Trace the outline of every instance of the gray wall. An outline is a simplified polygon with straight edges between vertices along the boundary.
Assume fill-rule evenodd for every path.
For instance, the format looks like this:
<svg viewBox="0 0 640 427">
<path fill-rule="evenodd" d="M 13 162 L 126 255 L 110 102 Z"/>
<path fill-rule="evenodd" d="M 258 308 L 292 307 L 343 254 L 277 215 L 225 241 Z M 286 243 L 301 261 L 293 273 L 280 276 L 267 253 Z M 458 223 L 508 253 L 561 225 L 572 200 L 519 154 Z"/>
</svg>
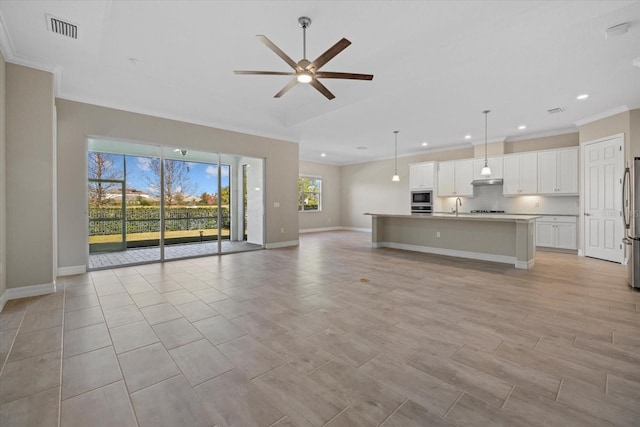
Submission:
<svg viewBox="0 0 640 427">
<path fill-rule="evenodd" d="M 0 297 L 6 289 L 6 189 L 5 185 L 6 181 L 5 136 L 5 119 L 6 111 L 5 107 L 6 81 L 6 62 L 1 52 L 0 55 Z"/>
<path fill-rule="evenodd" d="M 340 204 L 342 225 L 346 227 L 371 229 L 371 218 L 362 214 L 367 212 L 374 213 L 410 214 L 409 164 L 425 161 L 439 161 L 460 159 L 473 157 L 474 149 L 471 147 L 453 151 L 448 151 L 427 153 L 398 158 L 398 173 L 400 177 L 400 182 L 391 182 L 394 171 L 394 159 L 350 165 L 341 167 L 341 197 Z"/>
<path fill-rule="evenodd" d="M 54 199 L 54 114 L 54 81 L 51 73 L 8 63 L 6 67 L 6 246 L 6 278 L 7 288 L 54 283 Z"/>
<path fill-rule="evenodd" d="M 307 175 L 322 177 L 322 212 L 299 212 L 299 224 L 300 230 L 306 230 L 341 226 L 340 200 L 341 182 L 340 167 L 338 166 L 311 162 L 299 161 L 299 172 L 300 176 Z"/>
<path fill-rule="evenodd" d="M 178 145 L 189 149 L 236 154 L 242 156 L 265 158 L 266 178 L 266 204 L 265 208 L 266 222 L 266 245 L 298 241 L 297 183 L 298 171 L 298 148 L 297 144 L 134 113 L 65 100 L 57 99 L 58 136 L 58 203 L 59 267 L 75 267 L 86 265 L 87 232 L 86 227 L 86 151 L 85 139 L 88 135 L 166 145 Z M 280 208 L 274 208 L 274 202 L 280 202 Z"/>
</svg>

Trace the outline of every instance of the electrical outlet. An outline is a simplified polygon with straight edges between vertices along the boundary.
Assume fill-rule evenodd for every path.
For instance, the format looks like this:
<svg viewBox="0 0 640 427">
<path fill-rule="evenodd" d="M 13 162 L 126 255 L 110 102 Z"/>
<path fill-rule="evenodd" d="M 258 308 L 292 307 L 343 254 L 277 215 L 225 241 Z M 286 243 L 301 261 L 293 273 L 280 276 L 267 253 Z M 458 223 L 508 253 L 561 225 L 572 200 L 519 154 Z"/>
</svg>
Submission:
<svg viewBox="0 0 640 427">
<path fill-rule="evenodd" d="M 539 201 L 537 201 L 534 203 L 534 207 L 537 207 L 535 208 L 539 207 Z"/>
<path fill-rule="evenodd" d="M 436 234 L 436 237 L 439 238 L 441 237 L 439 230 Z"/>
<path fill-rule="evenodd" d="M 278 202 L 274 202 L 274 208 L 278 208 L 280 207 L 280 203 Z"/>
<path fill-rule="evenodd" d="M 282 228 L 280 230 L 281 234 L 284 234 L 285 230 L 286 229 Z"/>
</svg>

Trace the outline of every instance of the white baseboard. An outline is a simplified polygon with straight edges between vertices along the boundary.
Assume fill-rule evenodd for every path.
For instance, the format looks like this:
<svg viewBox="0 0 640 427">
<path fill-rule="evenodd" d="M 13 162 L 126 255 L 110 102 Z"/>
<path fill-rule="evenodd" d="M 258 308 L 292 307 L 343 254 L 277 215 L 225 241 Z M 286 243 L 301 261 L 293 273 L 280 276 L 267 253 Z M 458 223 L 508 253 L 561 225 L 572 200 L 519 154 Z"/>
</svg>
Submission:
<svg viewBox="0 0 640 427">
<path fill-rule="evenodd" d="M 57 270 L 57 276 L 68 276 L 82 274 L 86 273 L 87 269 L 86 270 L 86 265 L 77 265 L 79 266 L 59 267 Z"/>
<path fill-rule="evenodd" d="M 289 241 L 272 243 L 268 243 L 265 245 L 266 249 L 273 249 L 282 248 L 286 247 L 299 246 L 299 240 L 294 240 L 296 241 Z"/>
<path fill-rule="evenodd" d="M 340 227 L 341 230 L 352 231 L 364 232 L 371 233 L 371 228 L 366 228 L 348 227 Z"/>
<path fill-rule="evenodd" d="M 518 261 L 515 257 L 509 256 L 491 254 L 457 250 L 431 247 L 405 244 L 403 244 L 392 242 L 373 242 L 372 246 L 376 248 L 385 247 L 396 249 L 406 250 L 427 253 L 456 257 L 471 259 L 509 264 L 511 264 L 520 269 L 525 269 L 533 267 L 535 261 L 531 260 L 527 262 L 523 261 Z"/>
<path fill-rule="evenodd" d="M 33 285 L 14 288 L 10 288 L 6 289 L 4 293 L 0 297 L 0 307 L 3 308 L 6 301 L 11 300 L 55 293 L 56 289 L 56 283 L 49 283 L 47 284 Z"/>
<path fill-rule="evenodd" d="M 337 226 L 335 227 L 327 227 L 319 228 L 301 229 L 299 230 L 299 234 L 311 233 L 320 232 L 335 231 L 342 230 L 342 227 Z"/>
<path fill-rule="evenodd" d="M 8 300 L 7 298 L 7 294 L 6 289 L 0 296 L 0 311 L 1 313 L 5 305 Z"/>
<path fill-rule="evenodd" d="M 520 261 L 516 260 L 515 265 L 516 268 L 519 269 L 532 269 L 535 265 L 535 259 L 532 259 L 528 261 Z"/>
</svg>

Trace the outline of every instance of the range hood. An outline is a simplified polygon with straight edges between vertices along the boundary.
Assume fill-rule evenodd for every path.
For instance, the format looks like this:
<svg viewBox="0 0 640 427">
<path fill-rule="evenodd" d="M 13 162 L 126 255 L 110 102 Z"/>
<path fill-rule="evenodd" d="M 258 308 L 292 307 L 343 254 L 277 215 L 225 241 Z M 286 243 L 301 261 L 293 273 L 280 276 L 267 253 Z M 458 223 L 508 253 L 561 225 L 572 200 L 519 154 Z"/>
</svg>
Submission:
<svg viewBox="0 0 640 427">
<path fill-rule="evenodd" d="M 489 179 L 484 179 L 472 180 L 471 185 L 475 186 L 496 185 L 503 185 L 503 179 L 501 178 L 487 178 Z"/>
</svg>

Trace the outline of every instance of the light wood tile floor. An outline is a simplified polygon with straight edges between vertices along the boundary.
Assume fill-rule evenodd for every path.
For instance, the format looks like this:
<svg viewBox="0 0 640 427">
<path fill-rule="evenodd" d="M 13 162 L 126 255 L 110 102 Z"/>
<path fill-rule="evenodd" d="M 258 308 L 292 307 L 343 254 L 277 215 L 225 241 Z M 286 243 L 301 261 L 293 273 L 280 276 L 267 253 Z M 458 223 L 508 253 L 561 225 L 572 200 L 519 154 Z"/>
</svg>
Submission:
<svg viewBox="0 0 640 427">
<path fill-rule="evenodd" d="M 0 317 L 0 426 L 265 426 L 640 426 L 640 294 L 626 285 L 626 268 L 617 264 L 565 254 L 539 251 L 533 271 L 515 270 L 512 266 L 370 247 L 369 233 L 334 232 L 301 235 L 301 247 L 243 253 L 102 271 L 60 279 L 57 294 L 8 302 Z"/>
</svg>

